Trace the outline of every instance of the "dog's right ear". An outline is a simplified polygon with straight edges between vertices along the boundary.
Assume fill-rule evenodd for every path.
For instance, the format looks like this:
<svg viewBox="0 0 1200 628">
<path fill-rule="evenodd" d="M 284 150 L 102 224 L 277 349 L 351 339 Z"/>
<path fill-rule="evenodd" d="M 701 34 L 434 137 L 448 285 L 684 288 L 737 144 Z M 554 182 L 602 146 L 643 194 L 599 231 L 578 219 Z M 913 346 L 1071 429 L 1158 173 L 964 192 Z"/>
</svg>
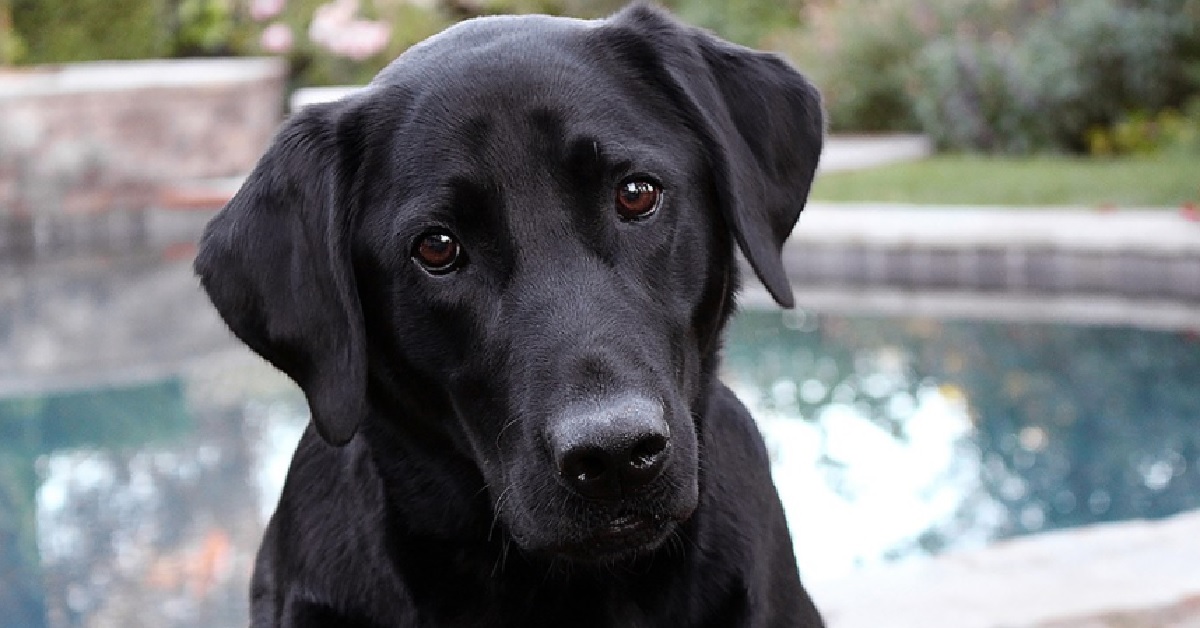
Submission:
<svg viewBox="0 0 1200 628">
<path fill-rule="evenodd" d="M 356 203 L 349 193 L 357 152 L 353 116 L 344 115 L 346 102 L 310 105 L 286 123 L 235 196 L 208 225 L 201 239 L 194 268 L 214 305 L 235 336 L 294 380 L 304 390 L 317 432 L 330 444 L 342 445 L 353 436 L 366 409 L 366 361 L 363 318 L 350 261 L 349 238 Z"/>
<path fill-rule="evenodd" d="M 636 3 L 610 18 L 598 32 L 607 38 L 606 45 L 636 77 L 658 87 L 674 103 L 704 144 L 712 169 L 719 204 L 744 255 L 768 291 L 782 307 L 794 308 L 794 299 L 782 257 L 782 249 L 806 203 L 822 150 L 825 121 L 818 89 L 780 57 L 735 45 L 704 31 L 681 24 L 662 11 Z"/>
</svg>

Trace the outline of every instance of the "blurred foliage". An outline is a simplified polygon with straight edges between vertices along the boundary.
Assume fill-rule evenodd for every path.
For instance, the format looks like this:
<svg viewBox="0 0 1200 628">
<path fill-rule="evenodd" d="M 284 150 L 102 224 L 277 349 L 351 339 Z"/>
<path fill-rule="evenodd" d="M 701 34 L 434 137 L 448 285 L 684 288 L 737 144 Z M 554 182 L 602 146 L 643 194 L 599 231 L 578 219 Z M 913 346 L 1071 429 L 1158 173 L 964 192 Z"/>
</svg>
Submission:
<svg viewBox="0 0 1200 628">
<path fill-rule="evenodd" d="M 1111 124 L 1126 112 L 1142 109 L 1153 111 L 1182 104 L 1182 98 L 1196 90 L 1198 85 L 1189 81 L 1186 69 L 1187 58 L 1178 53 L 1187 34 L 1182 27 L 1194 29 L 1196 25 L 1177 13 L 1180 2 L 1140 3 L 1123 3 L 1118 0 L 1076 0 L 1035 23 L 1024 37 L 1015 43 L 1016 52 L 1021 58 L 1020 69 L 1029 79 L 1034 98 L 1027 106 L 1043 115 L 1047 112 L 1044 144 L 1076 151 L 1085 149 L 1086 132 L 1097 124 Z M 1135 6 L 1139 4 L 1157 4 L 1162 6 Z"/>
<path fill-rule="evenodd" d="M 677 0 L 665 2 L 683 21 L 714 31 L 726 39 L 751 47 L 777 47 L 777 40 L 786 40 L 795 37 L 798 29 L 802 24 L 804 10 L 807 3 L 803 0 Z"/>
<path fill-rule="evenodd" d="M 17 59 L 24 54 L 24 43 L 16 32 L 12 22 L 11 0 L 0 0 L 0 65 L 13 63 Z"/>
<path fill-rule="evenodd" d="M 840 131 L 896 131 L 916 129 L 907 87 L 912 59 L 927 39 L 940 28 L 937 18 L 925 4 L 915 4 L 906 0 L 813 0 L 807 10 L 807 26 L 804 35 L 777 42 L 779 50 L 800 62 L 800 67 L 811 75 L 822 90 L 832 129 Z"/>
<path fill-rule="evenodd" d="M 1153 115 L 1168 108 L 1179 108 L 1200 90 L 1200 0 L 812 0 L 805 35 L 784 48 L 813 73 L 824 90 L 834 131 L 908 130 L 925 132 L 942 148 L 1003 153 L 1084 152 L 1088 147 L 1090 129 L 1107 127 L 1137 111 Z"/>
<path fill-rule="evenodd" d="M 971 36 L 956 35 L 937 39 L 923 48 L 915 60 L 913 111 L 921 129 L 941 147 L 964 148 L 996 153 L 1023 154 L 1045 145 L 1050 118 L 1039 104 L 1037 90 L 1011 46 L 1000 41 L 982 41 Z"/>
<path fill-rule="evenodd" d="M 1097 156 L 1128 155 L 1132 154 L 1141 155 L 1165 153 L 1200 155 L 1200 96 L 1190 100 L 1182 113 L 1174 109 L 1167 109 L 1155 114 L 1138 111 L 1123 117 L 1110 127 L 1094 127 L 1088 134 L 1088 147 L 1091 154 Z"/>
<path fill-rule="evenodd" d="M 20 44 L 14 52 L 15 61 L 30 63 L 56 63 L 105 59 L 135 59 L 166 56 L 171 52 L 171 43 L 166 27 L 166 0 L 8 0 L 11 6 L 11 20 Z"/>
<path fill-rule="evenodd" d="M 1166 110 L 1184 111 L 1188 100 L 1200 94 L 1200 0 L 664 0 L 664 4 L 682 18 L 744 45 L 775 50 L 792 58 L 822 89 L 834 132 L 921 131 L 945 149 L 1000 153 L 1128 151 L 1116 138 L 1132 134 L 1155 134 L 1159 128 L 1175 128 L 1170 113 L 1161 125 L 1157 118 Z M 250 11 L 251 0 L 0 0 L 0 62 L 33 63 L 171 56 L 264 54 L 261 36 L 269 26 L 291 33 L 285 54 L 291 65 L 294 86 L 363 83 L 409 46 L 459 20 L 480 15 L 531 12 L 588 17 L 606 15 L 626 4 L 619 0 L 360 0 L 360 17 L 389 24 L 391 35 L 386 47 L 358 60 L 336 54 L 308 38 L 315 11 L 328 0 L 289 0 L 281 14 L 256 21 Z M 1138 141 L 1138 149 L 1177 142 Z"/>
<path fill-rule="evenodd" d="M 263 54 L 258 38 L 268 23 L 252 20 L 248 0 L 0 0 L 0 29 L 0 62 L 27 64 L 160 57 Z M 406 48 L 462 19 L 498 13 L 542 13 L 590 18 L 610 14 L 626 4 L 623 0 L 444 0 L 429 3 L 398 0 L 362 0 L 362 17 L 387 22 L 391 28 L 391 40 L 384 50 L 364 60 L 350 60 L 317 46 L 306 37 L 316 9 L 328 0 L 289 0 L 281 14 L 268 20 L 291 28 L 295 44 L 286 54 L 292 65 L 295 86 L 364 83 Z M 762 0 L 676 0 L 666 4 L 685 19 L 740 43 L 756 46 L 773 37 L 786 40 L 800 24 L 804 0 L 769 2 Z"/>
<path fill-rule="evenodd" d="M 176 4 L 174 16 L 174 38 L 173 53 L 177 55 L 231 52 L 234 47 L 232 43 L 236 28 L 232 7 L 228 2 L 220 0 L 182 0 Z"/>
</svg>

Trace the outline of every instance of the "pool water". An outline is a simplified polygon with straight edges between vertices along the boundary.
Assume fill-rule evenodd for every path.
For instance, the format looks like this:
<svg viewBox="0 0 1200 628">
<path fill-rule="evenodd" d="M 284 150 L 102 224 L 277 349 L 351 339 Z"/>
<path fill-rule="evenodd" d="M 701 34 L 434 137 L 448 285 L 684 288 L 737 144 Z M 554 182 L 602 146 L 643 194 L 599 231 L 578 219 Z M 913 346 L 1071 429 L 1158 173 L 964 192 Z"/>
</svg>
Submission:
<svg viewBox="0 0 1200 628">
<path fill-rule="evenodd" d="M 802 571 L 812 578 L 836 577 L 864 564 L 922 556 L 1024 534 L 1106 521 L 1162 517 L 1200 506 L 1200 336 L 1193 332 L 1146 331 L 1133 328 L 850 316 L 758 311 L 742 313 L 730 333 L 725 378 L 755 412 L 773 450 L 776 481 L 785 502 Z"/>
<path fill-rule="evenodd" d="M 729 331 L 723 377 L 756 414 L 768 443 L 804 578 L 831 579 L 876 562 L 910 560 L 1023 534 L 1096 522 L 1168 515 L 1200 506 L 1200 338 L 1194 332 L 1056 324 L 1029 324 L 751 310 L 741 313 Z M 190 358 L 96 384 L 52 385 L 35 394 L 9 387 L 0 398 L 0 610 L 7 626 L 234 626 L 246 624 L 248 577 L 261 530 L 278 494 L 292 449 L 307 417 L 302 397 L 290 382 L 227 338 Z M 0 349 L 16 340 L 0 324 Z"/>
</svg>

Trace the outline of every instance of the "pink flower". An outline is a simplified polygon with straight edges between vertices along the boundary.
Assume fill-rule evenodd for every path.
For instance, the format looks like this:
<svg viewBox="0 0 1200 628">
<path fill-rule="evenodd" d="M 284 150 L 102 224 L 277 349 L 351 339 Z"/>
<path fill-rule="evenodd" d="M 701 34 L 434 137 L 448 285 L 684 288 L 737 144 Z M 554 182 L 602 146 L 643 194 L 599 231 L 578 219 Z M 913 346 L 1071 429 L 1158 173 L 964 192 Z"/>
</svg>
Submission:
<svg viewBox="0 0 1200 628">
<path fill-rule="evenodd" d="M 358 8 L 358 0 L 334 0 L 317 8 L 309 29 L 309 36 L 312 41 L 337 55 L 360 61 L 379 53 L 385 49 L 390 39 L 391 30 L 390 25 L 384 22 L 356 19 Z"/>
<path fill-rule="evenodd" d="M 362 20 L 352 20 L 337 31 L 331 39 L 325 43 L 326 48 L 335 54 L 358 61 L 363 60 L 381 52 L 385 49 L 390 39 L 390 25 L 383 22 Z"/>
<path fill-rule="evenodd" d="M 260 46 L 266 51 L 275 54 L 285 54 L 291 50 L 293 45 L 294 39 L 292 29 L 285 24 L 276 22 L 264 29 L 260 37 Z"/>
<path fill-rule="evenodd" d="M 251 0 L 250 9 L 251 18 L 257 21 L 265 21 L 275 17 L 281 13 L 286 4 L 286 0 Z"/>
<path fill-rule="evenodd" d="M 357 0 L 336 0 L 321 5 L 315 9 L 309 29 L 309 37 L 313 42 L 326 46 L 344 26 L 353 20 L 358 8 Z"/>
</svg>

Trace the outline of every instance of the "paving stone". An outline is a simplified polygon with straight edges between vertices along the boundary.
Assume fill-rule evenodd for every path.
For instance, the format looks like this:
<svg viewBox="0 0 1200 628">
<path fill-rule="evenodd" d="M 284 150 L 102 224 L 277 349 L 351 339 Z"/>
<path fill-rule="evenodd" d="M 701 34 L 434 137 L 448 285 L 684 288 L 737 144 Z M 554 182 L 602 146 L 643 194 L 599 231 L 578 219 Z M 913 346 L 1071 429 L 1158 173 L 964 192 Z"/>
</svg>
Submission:
<svg viewBox="0 0 1200 628">
<path fill-rule="evenodd" d="M 1200 623 L 1200 510 L 1161 520 L 1107 524 L 1042 534 L 1004 542 L 982 549 L 949 554 L 925 561 L 873 568 L 838 580 L 808 583 L 811 592 L 828 619 L 830 628 L 1018 628 L 1151 627 L 1196 628 Z"/>
</svg>

